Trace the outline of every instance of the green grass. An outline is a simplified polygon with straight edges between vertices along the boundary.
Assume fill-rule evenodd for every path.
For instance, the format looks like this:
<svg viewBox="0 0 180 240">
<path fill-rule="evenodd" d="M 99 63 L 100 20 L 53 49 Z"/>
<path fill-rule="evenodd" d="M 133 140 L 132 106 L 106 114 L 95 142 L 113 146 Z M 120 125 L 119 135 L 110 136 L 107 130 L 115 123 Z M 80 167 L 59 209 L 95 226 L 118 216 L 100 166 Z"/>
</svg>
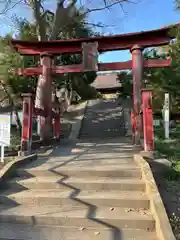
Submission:
<svg viewBox="0 0 180 240">
<path fill-rule="evenodd" d="M 168 170 L 165 174 L 165 176 L 168 180 L 172 181 L 179 180 L 180 178 L 180 129 L 178 128 L 174 131 L 170 133 L 170 141 L 165 141 L 164 138 L 164 130 L 161 128 L 156 128 L 155 131 L 155 147 L 156 149 L 161 155 L 166 156 L 167 159 L 172 162 L 172 168 Z"/>
</svg>

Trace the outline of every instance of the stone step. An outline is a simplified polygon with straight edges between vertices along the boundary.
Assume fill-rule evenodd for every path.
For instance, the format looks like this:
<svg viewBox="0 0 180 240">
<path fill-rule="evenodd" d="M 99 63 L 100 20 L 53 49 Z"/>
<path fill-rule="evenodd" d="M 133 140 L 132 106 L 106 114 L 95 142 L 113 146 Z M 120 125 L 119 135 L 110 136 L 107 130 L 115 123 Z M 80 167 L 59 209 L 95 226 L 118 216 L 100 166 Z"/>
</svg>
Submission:
<svg viewBox="0 0 180 240">
<path fill-rule="evenodd" d="M 111 157 L 107 157 L 103 155 L 102 158 L 97 158 L 97 156 L 92 155 L 94 156 L 88 155 L 90 156 L 81 157 L 81 156 L 77 159 L 72 161 L 68 161 L 69 159 L 66 160 L 66 158 L 64 161 L 59 158 L 59 159 L 56 158 L 49 160 L 46 161 L 42 159 L 39 159 L 34 162 L 30 163 L 27 168 L 35 168 L 39 169 L 48 170 L 53 168 L 57 166 L 76 167 L 102 167 L 102 166 L 106 168 L 113 166 L 119 166 L 121 165 L 134 167 L 136 168 L 137 166 L 133 159 L 133 158 L 128 157 L 126 158 L 122 158 L 118 156 L 112 159 Z"/>
<path fill-rule="evenodd" d="M 63 180 L 63 177 L 55 176 L 53 177 L 39 177 L 21 179 L 23 178 L 17 178 L 13 179 L 7 183 L 8 188 L 11 188 L 15 190 L 32 189 L 59 189 L 63 190 L 67 189 L 67 185 L 69 185 L 75 188 L 82 190 L 107 190 L 111 191 L 112 190 L 133 191 L 145 191 L 145 184 L 142 180 L 135 178 L 128 179 L 108 178 L 96 178 L 98 177 L 90 178 L 75 178 L 71 177 L 67 179 Z"/>
<path fill-rule="evenodd" d="M 5 209 L 3 211 L 3 206 L 0 207 L 0 222 L 6 222 L 26 224 L 41 225 L 49 225 L 78 227 L 93 228 L 104 228 L 115 227 L 120 229 L 124 228 L 129 229 L 135 229 L 153 231 L 155 230 L 155 222 L 153 218 L 148 211 L 142 210 L 133 210 L 118 208 L 113 209 L 105 207 L 101 207 L 97 208 L 93 206 L 77 206 L 70 208 L 66 205 L 56 207 L 52 207 L 42 206 L 17 206 L 13 208 Z"/>
<path fill-rule="evenodd" d="M 41 158 L 40 160 L 40 158 L 34 162 L 31 163 L 27 165 L 28 167 L 26 168 L 33 168 L 38 167 L 36 168 L 50 169 L 55 167 L 56 166 L 80 166 L 99 166 L 99 167 L 103 166 L 107 167 L 111 166 L 124 165 L 126 166 L 129 165 L 133 167 L 137 166 L 132 157 L 122 157 L 118 155 L 111 157 L 113 156 L 106 156 L 106 154 L 102 154 L 98 156 L 98 154 L 87 154 L 89 155 L 81 156 L 80 156 L 76 159 L 71 161 L 70 157 L 62 159 L 60 158 L 45 159 Z"/>
<path fill-rule="evenodd" d="M 93 134 L 89 134 L 89 132 L 82 132 L 79 137 L 80 137 L 81 140 L 85 139 L 85 140 L 89 139 L 87 140 L 92 139 L 99 139 L 106 138 L 115 137 L 124 136 L 125 134 L 125 130 L 123 127 L 120 131 L 118 130 L 111 130 L 111 132 L 107 133 L 109 132 L 104 133 L 104 132 Z M 98 132 L 99 128 L 100 127 L 94 128 L 93 129 L 91 125 L 90 127 L 88 126 L 87 128 L 91 128 L 93 130 L 91 131 Z"/>
<path fill-rule="evenodd" d="M 131 195 L 129 191 L 93 191 L 95 190 L 83 191 L 79 190 L 67 185 L 67 191 L 59 191 L 59 189 L 31 190 L 26 190 L 19 192 L 12 192 L 15 190 L 10 189 L 0 193 L 0 203 L 8 205 L 18 204 L 33 205 L 54 205 L 59 206 L 64 204 L 69 205 L 69 207 L 76 205 L 87 204 L 98 206 L 103 206 L 133 208 L 139 208 L 148 209 L 150 203 L 144 192 L 134 191 Z"/>
<path fill-rule="evenodd" d="M 106 161 L 111 162 L 111 161 L 117 164 L 117 163 L 121 164 L 121 162 L 124 163 L 130 164 L 134 163 L 133 156 L 134 152 L 133 154 L 128 152 L 129 153 L 119 152 L 114 152 L 112 148 L 110 152 L 110 150 L 107 152 L 102 150 L 101 152 L 89 151 L 88 153 L 78 156 L 78 161 L 83 160 L 81 161 L 88 160 L 104 160 L 105 165 L 106 163 Z"/>
<path fill-rule="evenodd" d="M 82 227 L 78 228 L 54 227 L 56 226 L 36 226 L 21 224 L 16 224 L 4 223 L 0 225 L 0 236 L 1 236 L 0 240 L 20 240 L 18 239 L 27 240 L 110 240 L 114 239 L 125 240 L 157 240 L 156 234 L 153 232 L 149 232 L 142 230 L 137 230 L 121 229 L 119 230 L 115 228 L 101 229 L 87 229 Z"/>
<path fill-rule="evenodd" d="M 107 166 L 103 166 L 89 167 L 88 166 L 84 167 L 80 167 L 72 166 L 73 167 L 67 166 L 63 166 L 54 168 L 47 171 L 47 169 L 40 166 L 41 167 L 33 168 L 19 168 L 17 171 L 17 176 L 40 176 L 45 177 L 50 176 L 54 176 L 59 175 L 57 176 L 72 177 L 80 177 L 78 176 L 85 177 L 90 177 L 94 176 L 99 177 L 105 177 L 118 178 L 116 177 L 123 178 L 140 178 L 142 175 L 140 170 L 141 169 L 136 166 L 132 165 L 128 165 L 124 164 L 126 165 Z"/>
</svg>

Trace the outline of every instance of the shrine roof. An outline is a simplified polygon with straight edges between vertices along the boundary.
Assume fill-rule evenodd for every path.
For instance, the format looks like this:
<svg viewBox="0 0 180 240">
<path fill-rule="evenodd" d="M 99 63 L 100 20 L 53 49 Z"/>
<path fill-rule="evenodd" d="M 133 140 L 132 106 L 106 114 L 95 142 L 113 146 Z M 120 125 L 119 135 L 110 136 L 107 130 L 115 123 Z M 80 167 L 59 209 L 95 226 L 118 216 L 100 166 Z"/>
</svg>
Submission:
<svg viewBox="0 0 180 240">
<path fill-rule="evenodd" d="M 172 26 L 162 28 L 148 31 L 144 31 L 132 33 L 108 36 L 102 36 L 87 38 L 83 38 L 67 40 L 42 41 L 25 41 L 12 39 L 11 42 L 12 46 L 21 54 L 28 55 L 38 55 L 44 52 L 47 52 L 51 54 L 56 55 L 64 53 L 78 53 L 82 52 L 82 43 L 94 42 L 98 42 L 98 51 L 101 52 L 117 50 L 122 50 L 131 49 L 133 45 L 139 45 L 143 47 L 143 48 L 155 46 L 159 46 L 168 44 L 173 37 L 169 33 Z M 179 26 L 180 24 L 176 24 L 175 26 Z"/>
<path fill-rule="evenodd" d="M 118 82 L 117 77 L 118 77 L 117 72 L 113 72 L 115 73 L 106 73 L 97 75 L 96 79 L 95 80 L 91 85 L 92 86 L 96 89 L 98 90 L 99 89 L 107 89 L 120 88 L 122 85 Z"/>
</svg>

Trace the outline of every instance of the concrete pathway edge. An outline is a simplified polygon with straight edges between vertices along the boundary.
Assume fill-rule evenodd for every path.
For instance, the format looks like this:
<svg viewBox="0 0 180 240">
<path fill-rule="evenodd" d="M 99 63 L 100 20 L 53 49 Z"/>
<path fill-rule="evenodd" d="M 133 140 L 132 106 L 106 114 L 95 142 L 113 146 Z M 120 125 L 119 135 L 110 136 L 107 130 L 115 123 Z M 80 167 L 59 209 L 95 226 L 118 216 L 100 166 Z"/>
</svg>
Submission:
<svg viewBox="0 0 180 240">
<path fill-rule="evenodd" d="M 135 162 L 136 162 L 141 169 L 142 173 L 142 177 L 145 182 L 146 186 L 146 192 L 150 200 L 150 202 L 151 210 L 155 219 L 157 236 L 158 236 L 160 240 L 176 240 L 176 239 L 173 233 L 164 205 L 159 192 L 154 178 L 151 169 L 149 165 L 143 157 L 139 154 L 135 154 L 134 157 Z"/>
<path fill-rule="evenodd" d="M 76 123 L 72 124 L 72 126 L 71 132 L 68 138 L 70 140 L 74 140 L 78 139 L 82 123 L 86 109 L 87 105 L 88 105 L 88 101 L 86 101 L 84 102 L 79 105 L 78 106 L 76 109 L 77 110 L 81 111 L 80 112 L 80 114 L 76 117 L 75 118 L 75 122 Z"/>
<path fill-rule="evenodd" d="M 14 175 L 14 173 L 16 170 L 18 168 L 37 159 L 37 154 L 33 154 L 25 157 L 18 158 L 15 160 L 11 160 L 13 161 L 9 162 L 5 165 L 4 166 L 0 171 L 0 183 L 4 182 L 5 181 Z"/>
</svg>

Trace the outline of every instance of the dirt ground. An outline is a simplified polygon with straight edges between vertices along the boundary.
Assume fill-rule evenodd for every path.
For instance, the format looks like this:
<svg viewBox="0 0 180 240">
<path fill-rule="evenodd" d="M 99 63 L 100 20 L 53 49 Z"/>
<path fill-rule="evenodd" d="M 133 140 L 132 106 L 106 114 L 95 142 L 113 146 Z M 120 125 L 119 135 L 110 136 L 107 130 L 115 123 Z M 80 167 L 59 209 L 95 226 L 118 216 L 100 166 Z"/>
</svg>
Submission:
<svg viewBox="0 0 180 240">
<path fill-rule="evenodd" d="M 180 180 L 172 181 L 170 181 L 164 178 L 165 177 L 155 176 L 156 182 L 158 187 L 163 201 L 171 224 L 172 228 L 177 240 L 180 240 Z"/>
</svg>

